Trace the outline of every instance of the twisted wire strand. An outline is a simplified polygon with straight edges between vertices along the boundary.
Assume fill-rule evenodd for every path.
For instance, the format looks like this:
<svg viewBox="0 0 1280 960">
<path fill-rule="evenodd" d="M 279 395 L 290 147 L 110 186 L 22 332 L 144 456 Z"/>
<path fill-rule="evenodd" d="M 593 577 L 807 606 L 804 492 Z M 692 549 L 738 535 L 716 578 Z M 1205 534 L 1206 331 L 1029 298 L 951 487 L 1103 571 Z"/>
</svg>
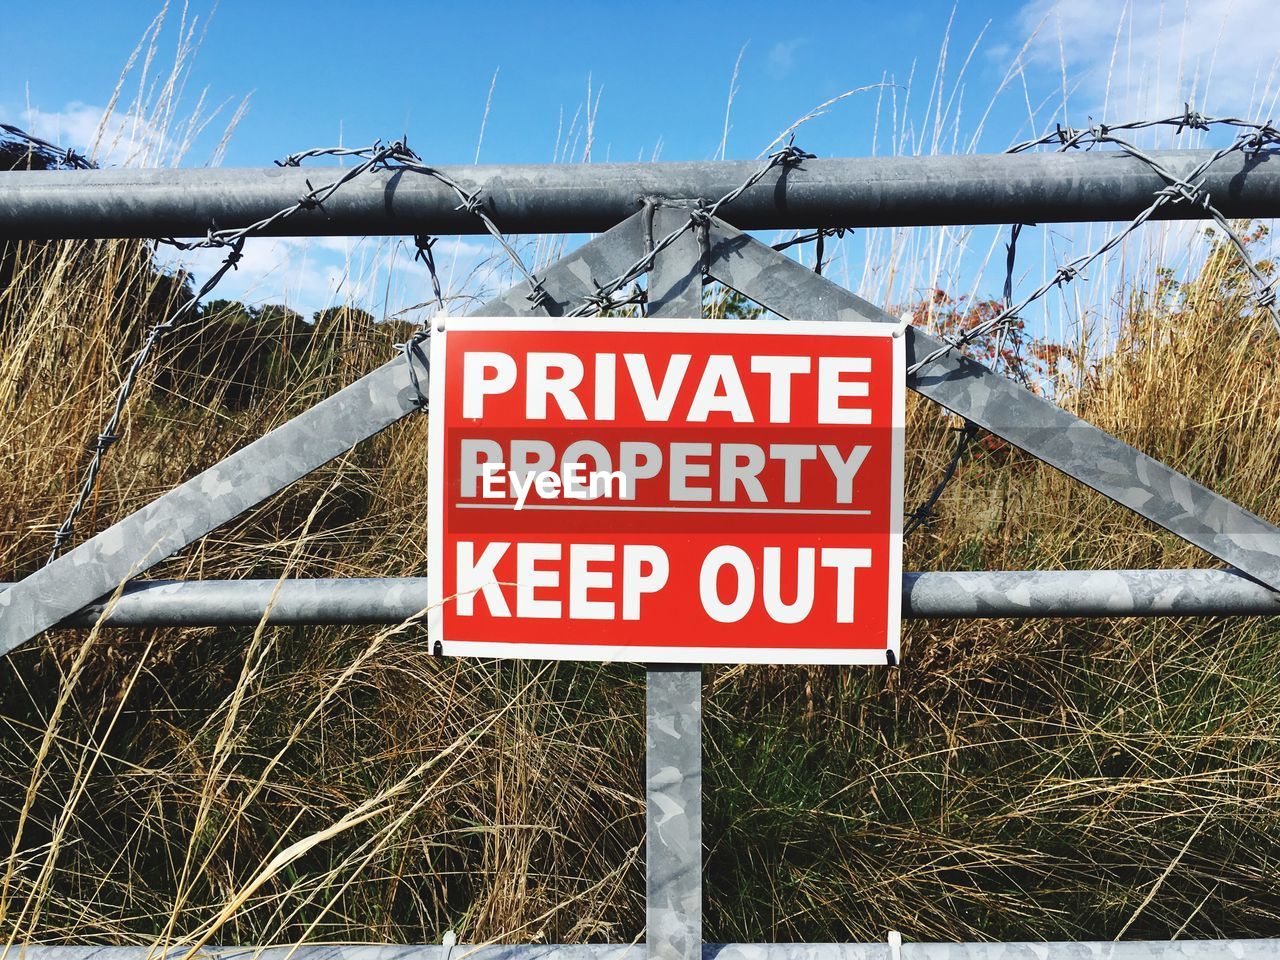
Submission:
<svg viewBox="0 0 1280 960">
<path fill-rule="evenodd" d="M 1006 152 L 1016 154 L 1047 145 L 1063 151 L 1109 145 L 1149 166 L 1165 184 L 1140 213 L 1093 250 L 1059 266 L 1054 276 L 1014 304 L 1012 295 L 1014 258 L 1020 225 L 1013 225 L 1010 241 L 1002 311 L 956 336 L 909 368 L 909 374 L 998 330 L 1001 348 L 1023 309 L 1073 280 L 1168 205 L 1194 204 L 1216 223 L 1256 285 L 1254 304 L 1267 312 L 1280 332 L 1280 309 L 1273 281 L 1268 281 L 1254 263 L 1244 242 L 1204 191 L 1204 176 L 1214 164 L 1237 151 L 1251 157 L 1280 143 L 1280 131 L 1275 126 L 1234 117 L 1207 117 L 1186 106 L 1181 115 L 1072 129 L 1059 124 L 1043 136 L 1014 145 Z M 358 147 L 318 147 L 295 153 L 275 162 L 291 168 L 318 158 L 358 159 L 358 163 L 317 187 L 307 180 L 308 191 L 294 202 L 247 226 L 223 230 L 212 223 L 205 237 L 191 242 L 162 237 L 156 241 L 183 250 L 226 249 L 224 260 L 193 296 L 152 328 L 126 368 L 108 418 L 90 446 L 91 456 L 73 505 L 55 533 L 49 560 L 54 559 L 73 535 L 75 525 L 97 485 L 107 451 L 119 438 L 119 427 L 142 370 L 162 339 L 195 317 L 200 303 L 240 261 L 246 239 L 264 234 L 299 212 L 318 210 L 349 183 L 375 170 L 403 171 L 433 179 L 454 193 L 460 210 L 475 216 L 531 289 L 527 296 L 533 309 L 544 309 L 550 301 L 546 289 L 496 223 L 481 190 L 470 190 L 435 167 L 429 165 L 401 139 Z M 702 242 L 704 274 L 708 266 L 710 224 L 719 213 L 776 169 L 793 169 L 814 156 L 794 146 L 794 137 L 740 184 L 713 202 L 698 202 L 680 226 L 650 245 L 643 256 L 566 313 L 577 318 L 630 304 L 645 304 L 645 292 L 635 284 L 663 252 L 688 231 L 694 231 Z M 1213 152 L 1185 177 L 1178 177 L 1156 158 L 1118 134 L 1171 126 L 1176 134 L 1225 127 L 1237 131 L 1231 143 Z M 83 170 L 94 166 L 88 158 L 5 123 L 0 130 L 67 166 Z M 843 238 L 846 228 L 822 228 L 774 245 L 778 251 L 809 242 L 815 243 L 815 273 L 823 270 L 826 238 Z M 911 516 L 928 517 L 968 449 L 970 429 L 966 427 L 939 486 Z M 426 330 L 400 344 L 422 406 L 426 401 L 415 363 L 427 370 L 427 358 L 421 346 Z M 437 308 L 443 312 L 445 301 L 432 250 L 435 239 L 418 235 L 416 257 L 427 267 Z"/>
</svg>

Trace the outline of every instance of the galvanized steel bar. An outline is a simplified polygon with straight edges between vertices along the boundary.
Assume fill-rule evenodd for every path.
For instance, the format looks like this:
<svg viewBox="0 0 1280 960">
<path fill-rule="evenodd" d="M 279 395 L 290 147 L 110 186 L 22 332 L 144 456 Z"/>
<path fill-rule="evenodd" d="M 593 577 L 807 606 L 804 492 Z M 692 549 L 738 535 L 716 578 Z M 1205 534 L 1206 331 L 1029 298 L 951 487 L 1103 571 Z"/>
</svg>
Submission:
<svg viewBox="0 0 1280 960">
<path fill-rule="evenodd" d="M 954 349 L 908 376 L 908 385 L 917 392 L 1089 486 L 1270 587 L 1280 589 L 1280 530 L 1221 496 Z M 897 319 L 726 223 L 713 223 L 709 275 L 781 315 L 792 319 L 839 320 L 854 318 L 893 323 Z M 907 368 L 944 346 L 939 339 L 912 326 L 907 330 Z"/>
<path fill-rule="evenodd" d="M 1137 215 L 1166 184 L 1145 162 L 1117 151 L 911 157 L 816 159 L 771 174 L 720 212 L 725 219 L 743 229 L 1125 220 Z M 310 166 L 258 168 L 30 171 L 0 172 L 0 239 L 203 236 L 213 223 L 223 230 L 247 226 L 294 203 L 336 167 Z M 638 210 L 646 197 L 717 198 L 734 189 L 759 168 L 754 160 L 689 163 L 455 166 L 438 168 L 469 191 L 478 191 L 492 217 L 509 233 L 602 232 Z M 476 217 L 458 206 L 457 194 L 436 180 L 399 171 L 381 171 L 356 178 L 318 209 L 299 212 L 273 229 L 285 235 L 354 235 L 475 234 L 485 230 Z M 1236 153 L 1214 164 L 1203 180 L 1215 205 L 1228 217 L 1280 216 L 1280 156 L 1265 152 L 1252 158 Z M 1187 175 L 1210 154 L 1206 151 L 1151 151 L 1151 156 L 1177 177 Z M 1157 217 L 1200 219 L 1205 211 L 1190 203 L 1167 204 Z"/>
<path fill-rule="evenodd" d="M 1140 570 L 905 572 L 902 593 L 903 617 L 910 619 L 935 619 L 1210 616 L 1280 615 L 1280 594 L 1234 571 L 1211 569 L 1152 569 Z M 420 613 L 429 602 L 426 577 L 265 580 L 136 581 L 127 585 L 114 605 L 96 601 L 57 625 L 62 628 L 92 626 L 105 615 L 103 626 L 124 628 L 153 627 L 253 626 L 265 618 L 272 625 L 398 624 Z"/>
<path fill-rule="evenodd" d="M 1141 569 L 1133 570 L 927 572 L 903 574 L 903 616 L 914 619 L 1209 616 L 1280 615 L 1280 594 L 1235 571 L 1212 569 Z"/>
<path fill-rule="evenodd" d="M 702 944 L 702 669 L 696 665 L 649 665 L 646 677 L 646 941 L 649 960 L 701 960 Z M 649 316 L 702 317 L 703 282 L 701 244 L 690 230 L 656 255 L 647 280 Z M 648 206 L 643 215 L 646 220 L 646 252 L 653 249 L 656 239 L 664 238 L 688 222 L 688 211 L 662 205 Z"/>
<path fill-rule="evenodd" d="M 1272 960 L 1280 955 L 1280 939 L 1240 939 L 1232 940 L 1128 941 L 1114 942 L 902 943 L 900 960 L 1220 960 Z M 644 944 L 598 945 L 305 945 L 292 946 L 246 947 L 209 947 L 196 952 L 198 960 L 643 960 Z M 899 960 L 886 943 L 766 943 L 762 944 L 703 944 L 698 960 Z M 178 960 L 189 952 L 187 947 L 91 946 L 14 945 L 9 952 L 11 960 Z"/>
<path fill-rule="evenodd" d="M 702 671 L 700 666 L 675 665 L 650 665 L 646 672 L 646 938 L 650 960 L 699 960 L 702 946 L 702 762 L 701 755 Z"/>
<path fill-rule="evenodd" d="M 690 228 L 676 238 L 668 247 L 657 255 L 649 275 L 647 290 L 647 314 L 654 317 L 689 318 L 702 317 L 703 278 L 702 269 L 702 247 L 694 231 Z M 687 224 L 690 213 L 689 209 L 657 203 L 648 205 L 642 215 L 646 222 L 646 252 L 651 251 L 656 243 Z"/>
<path fill-rule="evenodd" d="M 408 359 L 399 356 L 48 564 L 0 595 L 0 656 L 97 599 L 359 443 L 419 409 L 420 399 L 410 376 Z M 634 217 L 560 259 L 539 277 L 549 308 L 593 294 L 591 277 L 619 274 L 643 255 L 639 218 Z M 532 312 L 524 285 L 478 309 L 476 313 Z M 425 384 L 428 371 L 421 369 L 418 378 Z"/>
</svg>

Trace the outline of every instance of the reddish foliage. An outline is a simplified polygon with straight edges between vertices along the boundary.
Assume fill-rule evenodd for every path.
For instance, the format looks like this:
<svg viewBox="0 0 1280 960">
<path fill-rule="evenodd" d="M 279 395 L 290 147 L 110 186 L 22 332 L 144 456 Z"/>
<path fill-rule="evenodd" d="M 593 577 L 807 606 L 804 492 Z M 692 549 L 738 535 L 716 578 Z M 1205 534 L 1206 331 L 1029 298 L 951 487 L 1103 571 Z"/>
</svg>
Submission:
<svg viewBox="0 0 1280 960">
<path fill-rule="evenodd" d="M 1015 318 L 1009 322 L 980 336 L 964 349 L 967 354 L 996 370 L 1018 380 L 1035 392 L 1041 393 L 1058 372 L 1060 361 L 1069 358 L 1069 351 L 1061 345 L 1027 335 L 1024 321 Z M 963 335 L 1002 313 L 1005 304 L 997 299 L 970 300 L 967 296 L 953 297 L 940 289 L 934 289 L 908 311 L 914 324 L 949 338 Z"/>
</svg>

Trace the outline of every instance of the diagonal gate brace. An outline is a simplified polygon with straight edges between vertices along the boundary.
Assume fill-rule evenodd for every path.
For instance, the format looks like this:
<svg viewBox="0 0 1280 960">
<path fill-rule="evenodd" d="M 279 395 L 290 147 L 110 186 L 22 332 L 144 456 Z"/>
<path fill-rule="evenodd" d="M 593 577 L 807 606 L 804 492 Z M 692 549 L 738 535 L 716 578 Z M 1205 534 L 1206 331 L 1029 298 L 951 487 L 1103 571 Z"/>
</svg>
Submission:
<svg viewBox="0 0 1280 960">
<path fill-rule="evenodd" d="M 1043 461 L 1273 589 L 1280 589 L 1280 529 L 1200 484 L 959 352 L 952 350 L 908 376 L 908 387 Z M 718 219 L 712 223 L 708 275 L 784 317 L 798 319 L 898 322 L 883 310 Z M 908 368 L 944 346 L 942 341 L 915 327 L 909 327 L 906 344 Z"/>
<path fill-rule="evenodd" d="M 398 357 L 74 549 L 0 595 L 0 656 L 95 600 L 360 442 L 420 408 L 407 360 Z M 1273 589 L 1280 589 L 1280 530 L 1221 496 L 954 350 L 909 376 L 909 387 L 1147 518 Z M 896 321 L 880 309 L 719 220 L 710 225 L 708 274 L 783 316 L 806 319 Z M 594 295 L 591 277 L 619 275 L 642 256 L 644 217 L 638 214 L 558 261 L 541 279 L 541 306 L 534 306 L 534 293 L 525 282 L 476 312 L 561 314 L 569 304 Z M 911 327 L 907 339 L 908 365 L 944 346 L 938 339 Z"/>
<path fill-rule="evenodd" d="M 419 409 L 420 401 L 406 356 L 394 359 L 51 562 L 0 595 L 0 657 L 65 618 L 363 441 Z M 540 277 L 542 307 L 534 307 L 534 292 L 525 281 L 475 311 L 479 315 L 562 314 L 568 305 L 596 294 L 592 277 L 620 275 L 644 255 L 643 219 L 638 213 L 558 260 Z"/>
</svg>

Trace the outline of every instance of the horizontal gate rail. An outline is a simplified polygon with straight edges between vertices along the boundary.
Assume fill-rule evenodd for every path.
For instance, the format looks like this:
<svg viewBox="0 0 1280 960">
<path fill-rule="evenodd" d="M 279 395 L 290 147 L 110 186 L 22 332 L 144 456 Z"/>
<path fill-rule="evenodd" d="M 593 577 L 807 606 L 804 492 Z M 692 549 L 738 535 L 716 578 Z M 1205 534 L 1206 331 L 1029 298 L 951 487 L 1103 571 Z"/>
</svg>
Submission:
<svg viewBox="0 0 1280 960">
<path fill-rule="evenodd" d="M 1219 960 L 1272 960 L 1280 954 L 1280 939 L 1247 940 L 1137 941 L 1111 942 L 903 943 L 897 949 L 886 943 L 795 943 L 703 944 L 701 952 L 702 960 L 1021 960 Z M 199 960 L 638 960 L 645 956 L 645 944 L 609 945 L 319 945 L 206 948 L 194 955 Z M 52 946 L 26 945 L 12 949 L 11 960 L 181 960 L 189 955 L 188 947 L 157 948 L 142 946 Z"/>
<path fill-rule="evenodd" d="M 1280 615 L 1280 594 L 1233 571 L 1214 569 L 1138 569 L 1134 570 L 905 572 L 901 612 L 908 619 L 940 619 Z M 104 627 L 184 627 L 257 625 L 264 617 L 273 625 L 399 624 L 419 614 L 428 604 L 428 582 L 426 577 L 263 580 L 134 581 L 126 585 L 115 603 L 96 602 L 57 625 L 63 628 L 93 626 L 105 614 Z M 11 584 L 0 583 L 0 592 Z"/>
<path fill-rule="evenodd" d="M 1114 151 L 874 158 L 806 159 L 802 166 L 775 170 L 716 213 L 740 229 L 897 226 L 1127 220 L 1140 213 L 1167 184 L 1145 161 Z M 0 172 L 0 240 L 180 236 L 204 236 L 213 222 L 221 229 L 239 229 L 277 213 L 311 191 L 329 166 L 201 169 L 125 169 Z M 435 168 L 484 200 L 485 209 L 507 234 L 603 232 L 635 212 L 648 197 L 722 197 L 746 180 L 760 165 L 750 160 L 692 163 L 447 166 Z M 303 210 L 263 231 L 263 235 L 346 235 L 479 234 L 486 229 L 474 214 L 459 207 L 457 194 L 437 180 L 400 171 L 371 171 L 348 183 L 316 209 Z M 1280 217 L 1280 155 L 1234 153 L 1215 162 L 1202 178 L 1203 190 L 1226 217 Z M 1149 156 L 1177 177 L 1186 176 L 1213 154 L 1208 150 L 1151 151 Z M 1206 210 L 1193 203 L 1171 203 L 1158 210 L 1155 219 L 1202 219 Z"/>
</svg>

